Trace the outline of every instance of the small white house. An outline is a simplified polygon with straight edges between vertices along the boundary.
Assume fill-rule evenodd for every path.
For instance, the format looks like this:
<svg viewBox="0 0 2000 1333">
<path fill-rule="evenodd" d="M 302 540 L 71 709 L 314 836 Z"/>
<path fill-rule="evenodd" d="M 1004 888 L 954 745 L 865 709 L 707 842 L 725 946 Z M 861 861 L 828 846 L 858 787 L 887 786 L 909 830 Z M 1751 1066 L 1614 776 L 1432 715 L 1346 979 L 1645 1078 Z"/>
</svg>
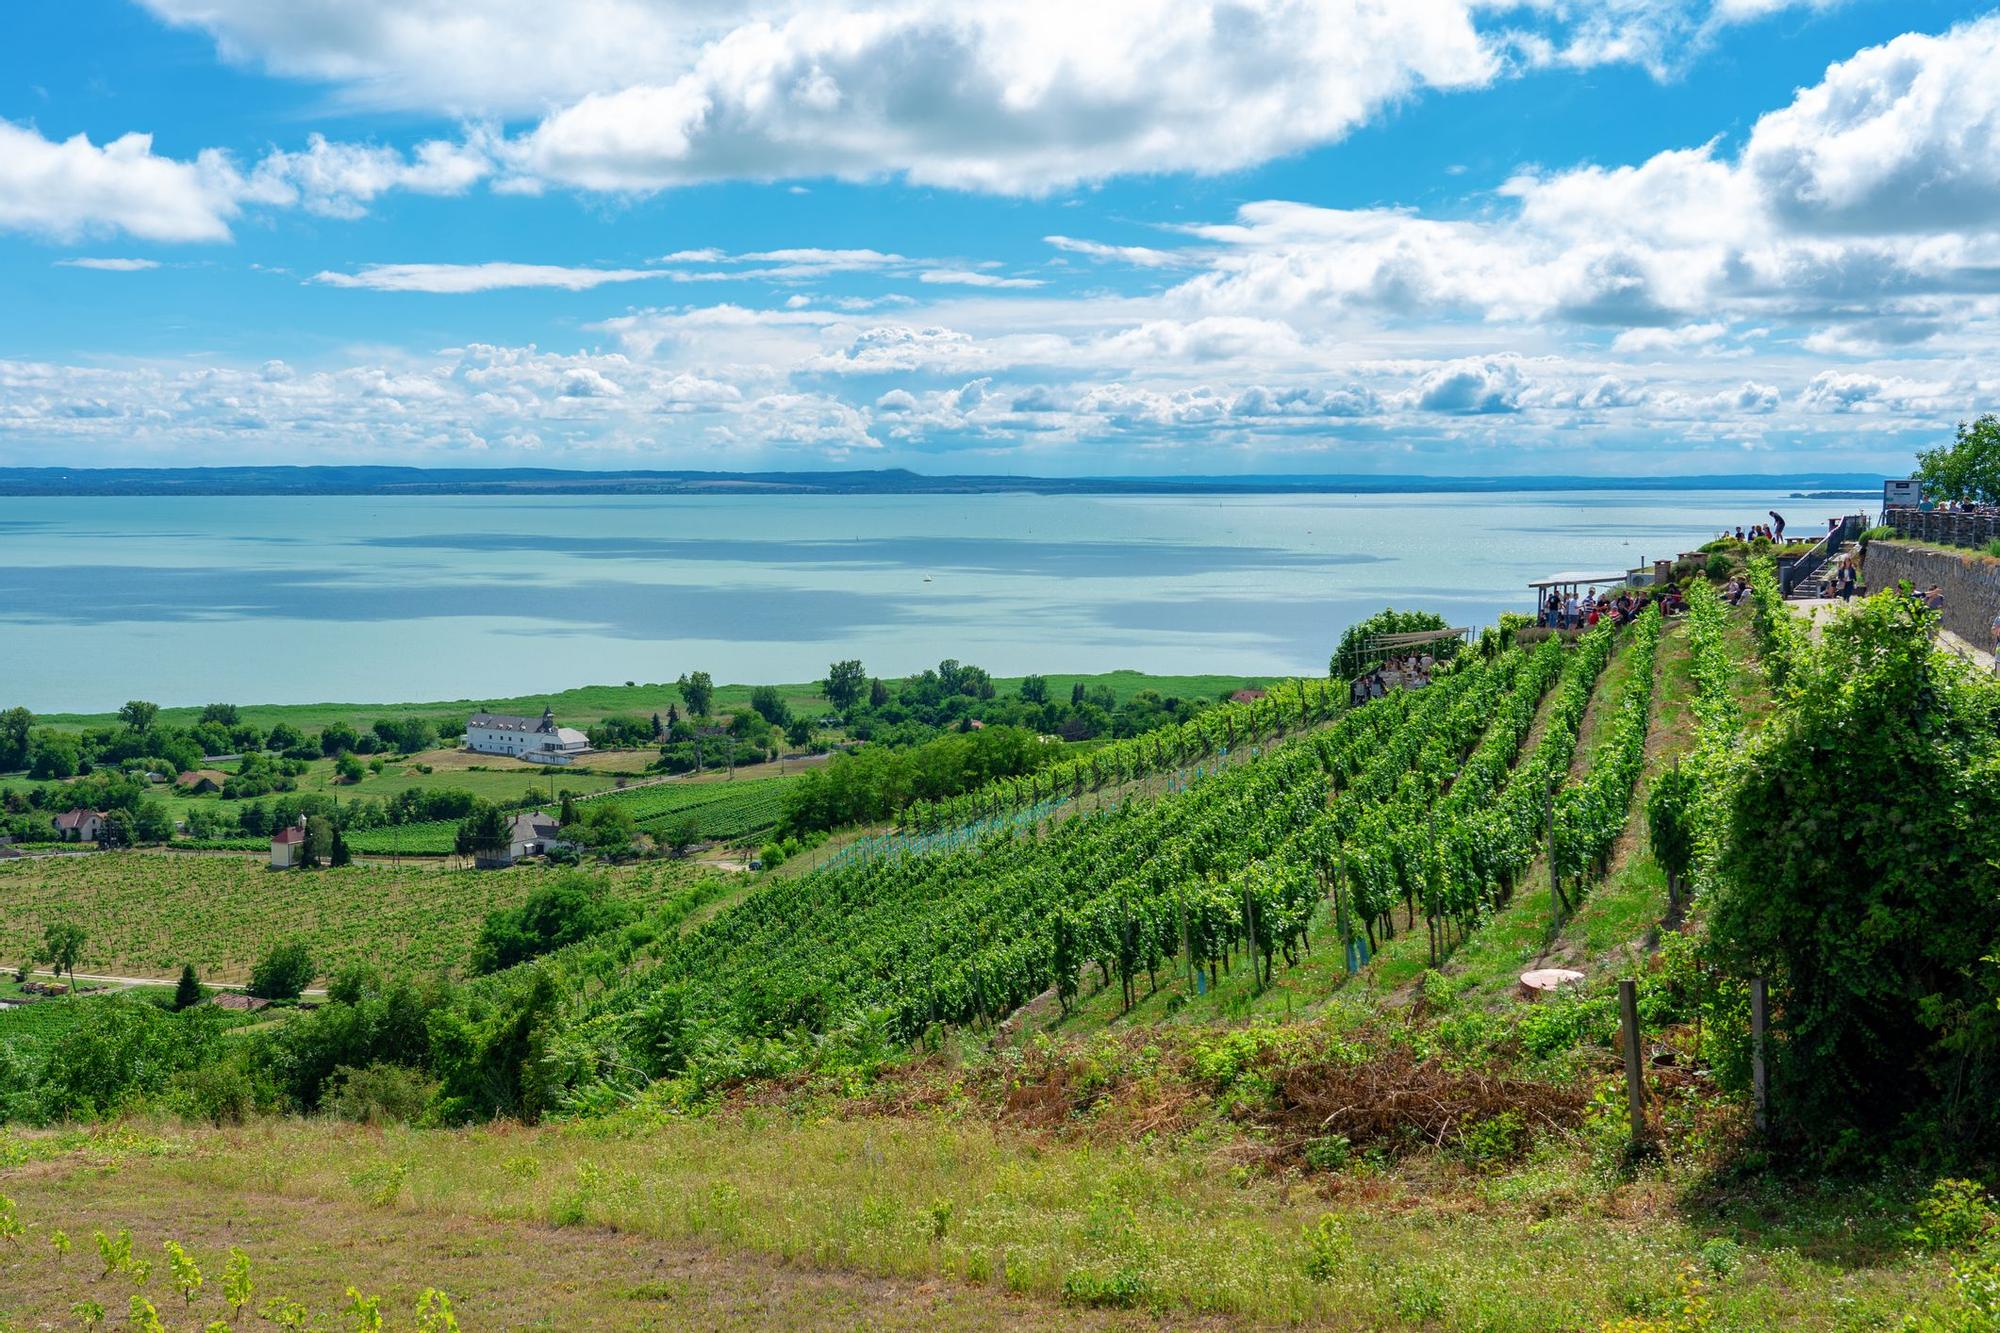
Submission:
<svg viewBox="0 0 2000 1333">
<path fill-rule="evenodd" d="M 297 824 L 275 831 L 271 841 L 271 867 L 275 869 L 289 869 L 304 862 L 306 835 L 305 822 L 302 817 Z"/>
<path fill-rule="evenodd" d="M 94 843 L 100 841 L 103 835 L 105 815 L 101 812 L 79 808 L 75 808 L 57 816 L 53 820 L 54 826 L 61 840 Z"/>
<path fill-rule="evenodd" d="M 590 750 L 588 738 L 582 731 L 557 726 L 550 708 L 539 719 L 510 715 L 475 713 L 467 722 L 465 748 L 476 753 L 511 756 L 532 763 L 566 765 Z"/>
</svg>

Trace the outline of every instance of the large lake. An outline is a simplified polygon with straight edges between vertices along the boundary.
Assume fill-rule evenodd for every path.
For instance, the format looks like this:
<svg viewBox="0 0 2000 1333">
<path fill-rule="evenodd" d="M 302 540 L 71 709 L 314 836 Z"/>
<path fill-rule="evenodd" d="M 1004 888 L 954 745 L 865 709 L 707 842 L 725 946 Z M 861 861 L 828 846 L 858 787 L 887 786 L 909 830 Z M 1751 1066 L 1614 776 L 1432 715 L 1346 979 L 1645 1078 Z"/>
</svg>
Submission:
<svg viewBox="0 0 2000 1333">
<path fill-rule="evenodd" d="M 1341 627 L 1386 604 L 1427 607 L 1472 625 L 1531 606 L 1525 583 L 1554 570 L 1621 567 L 1677 552 L 1776 507 L 1801 531 L 1855 502 L 1787 500 L 1781 493 L 1691 491 L 1224 497 L 933 496 L 121 498 L 0 500 L 0 703 L 48 711 L 109 709 L 134 696 L 162 703 L 392 701 L 511 695 L 592 683 L 669 680 L 693 668 L 733 682 L 813 680 L 831 658 L 860 657 L 878 674 L 900 674 L 952 656 L 1002 674 L 1130 668 L 1175 673 L 1320 673 Z"/>
</svg>

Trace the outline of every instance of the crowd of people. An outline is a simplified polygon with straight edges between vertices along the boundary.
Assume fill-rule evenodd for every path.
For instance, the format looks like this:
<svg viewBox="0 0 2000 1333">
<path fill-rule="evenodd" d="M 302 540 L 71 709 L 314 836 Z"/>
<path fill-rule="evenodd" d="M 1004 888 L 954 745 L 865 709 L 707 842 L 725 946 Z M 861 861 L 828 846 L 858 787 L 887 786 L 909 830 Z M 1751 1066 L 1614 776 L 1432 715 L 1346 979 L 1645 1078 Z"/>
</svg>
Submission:
<svg viewBox="0 0 2000 1333">
<path fill-rule="evenodd" d="M 1431 683 L 1435 660 L 1428 652 L 1390 657 L 1379 663 L 1367 673 L 1350 684 L 1350 702 L 1357 705 L 1372 699 L 1383 697 L 1392 690 L 1425 688 Z"/>
<path fill-rule="evenodd" d="M 1617 625 L 1627 623 L 1644 609 L 1645 597 L 1628 589 L 1616 595 L 1599 598 L 1595 590 L 1587 590 L 1581 598 L 1573 588 L 1566 593 L 1551 589 L 1541 606 L 1537 622 L 1540 627 L 1563 630 L 1591 629 L 1607 618 Z M 1674 610 L 1663 602 L 1663 613 L 1674 614 Z"/>
</svg>

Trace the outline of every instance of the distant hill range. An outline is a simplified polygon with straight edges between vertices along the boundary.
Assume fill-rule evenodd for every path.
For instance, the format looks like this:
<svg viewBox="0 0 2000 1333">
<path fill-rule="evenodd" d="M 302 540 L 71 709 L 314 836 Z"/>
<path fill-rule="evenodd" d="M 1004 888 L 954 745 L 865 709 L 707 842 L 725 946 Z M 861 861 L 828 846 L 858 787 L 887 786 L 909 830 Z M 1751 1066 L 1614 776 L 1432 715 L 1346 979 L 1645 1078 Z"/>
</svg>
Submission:
<svg viewBox="0 0 2000 1333">
<path fill-rule="evenodd" d="M 449 469 L 379 466 L 249 466 L 202 468 L 0 468 L 0 496 L 325 495 L 724 494 L 974 494 L 1020 492 L 1043 494 L 1113 495 L 1468 492 L 1617 490 L 1756 489 L 1787 492 L 1860 489 L 1879 494 L 1880 478 L 1872 474 L 1703 475 L 1681 477 L 1306 475 L 1142 477 L 1049 477 L 989 475 L 923 475 L 901 469 L 780 472 L 627 471 L 605 472 L 529 468 Z"/>
</svg>

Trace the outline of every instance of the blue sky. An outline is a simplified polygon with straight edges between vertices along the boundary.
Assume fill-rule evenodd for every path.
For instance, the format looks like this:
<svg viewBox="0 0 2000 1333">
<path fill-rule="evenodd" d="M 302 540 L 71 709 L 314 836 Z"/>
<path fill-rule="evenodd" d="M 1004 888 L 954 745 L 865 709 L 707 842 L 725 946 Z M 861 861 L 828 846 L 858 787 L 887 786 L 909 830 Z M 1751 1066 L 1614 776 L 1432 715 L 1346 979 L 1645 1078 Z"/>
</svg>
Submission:
<svg viewBox="0 0 2000 1333">
<path fill-rule="evenodd" d="M 1407 1 L 905 4 L 487 0 L 78 0 L 12 15 L 0 86 L 0 464 L 27 465 L 268 462 L 742 468 L 876 467 L 1031 473 L 1659 473 L 1906 469 L 1911 452 L 1996 400 L 2000 246 L 2000 21 L 1971 5 L 1770 0 Z"/>
</svg>

